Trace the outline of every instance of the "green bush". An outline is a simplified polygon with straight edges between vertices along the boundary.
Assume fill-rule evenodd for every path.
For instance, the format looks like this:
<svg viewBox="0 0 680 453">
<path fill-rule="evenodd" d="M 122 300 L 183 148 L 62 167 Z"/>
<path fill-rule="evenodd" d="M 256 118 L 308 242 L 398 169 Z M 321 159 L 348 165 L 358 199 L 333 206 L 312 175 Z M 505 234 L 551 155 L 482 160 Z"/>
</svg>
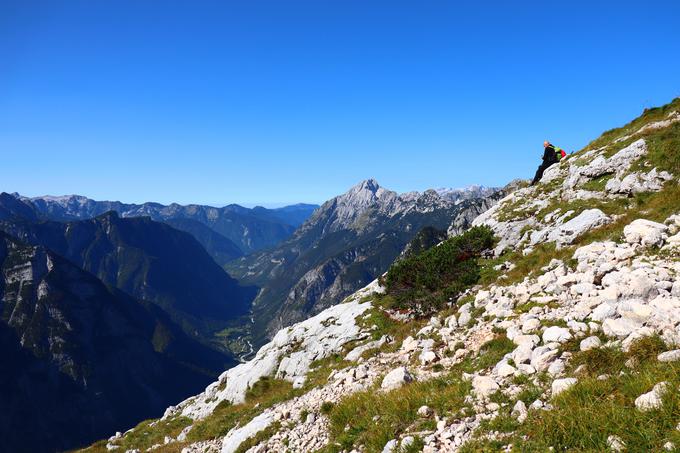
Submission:
<svg viewBox="0 0 680 453">
<path fill-rule="evenodd" d="M 485 226 L 472 228 L 463 234 L 447 240 L 437 246 L 398 262 L 391 267 L 383 281 L 389 294 L 393 296 L 395 308 L 408 308 L 425 315 L 442 308 L 447 299 L 458 297 L 462 291 L 479 281 L 480 269 L 477 261 L 483 251 L 491 248 L 495 241 L 492 230 Z"/>
</svg>

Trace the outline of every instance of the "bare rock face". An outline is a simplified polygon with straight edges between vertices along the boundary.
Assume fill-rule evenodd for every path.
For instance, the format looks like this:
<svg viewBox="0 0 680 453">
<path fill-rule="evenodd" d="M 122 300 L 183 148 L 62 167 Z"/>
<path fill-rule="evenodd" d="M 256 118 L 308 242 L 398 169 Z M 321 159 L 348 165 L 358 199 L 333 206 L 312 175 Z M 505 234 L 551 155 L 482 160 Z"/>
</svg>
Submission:
<svg viewBox="0 0 680 453">
<path fill-rule="evenodd" d="M 570 244 L 578 237 L 584 233 L 610 222 L 612 220 L 599 209 L 589 209 L 563 224 L 552 230 L 547 236 L 547 240 L 556 243 L 558 247 Z"/>
<path fill-rule="evenodd" d="M 370 307 L 370 303 L 358 303 L 359 296 L 352 301 L 335 306 L 305 321 L 279 331 L 272 341 L 261 348 L 253 359 L 228 370 L 221 375 L 219 380 L 208 386 L 203 393 L 187 400 L 174 407 L 169 408 L 164 417 L 180 414 L 195 419 L 200 419 L 210 414 L 219 403 L 226 400 L 232 403 L 239 403 L 244 401 L 247 390 L 263 377 L 274 377 L 288 380 L 298 387 L 303 385 L 306 374 L 312 362 L 326 357 L 341 350 L 344 345 L 351 341 L 367 336 L 356 324 L 355 319 Z"/>
</svg>

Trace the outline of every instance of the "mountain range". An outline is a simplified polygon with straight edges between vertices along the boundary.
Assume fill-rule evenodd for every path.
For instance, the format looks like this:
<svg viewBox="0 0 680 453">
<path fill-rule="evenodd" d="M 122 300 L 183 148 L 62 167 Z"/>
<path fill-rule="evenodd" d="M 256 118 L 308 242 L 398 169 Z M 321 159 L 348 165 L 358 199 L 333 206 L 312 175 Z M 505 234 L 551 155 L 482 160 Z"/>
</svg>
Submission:
<svg viewBox="0 0 680 453">
<path fill-rule="evenodd" d="M 429 227 L 441 230 L 466 228 L 475 217 L 493 205 L 503 195 L 503 190 L 478 187 L 467 190 L 447 190 L 442 196 L 438 191 L 412 192 L 400 195 L 381 186 L 373 179 L 368 179 L 351 188 L 348 192 L 324 203 L 292 236 L 275 247 L 242 257 L 227 264 L 226 270 L 243 284 L 261 287 L 253 306 L 254 324 L 251 331 L 257 344 L 282 327 L 304 319 L 336 303 L 382 274 L 422 228 Z"/>
<path fill-rule="evenodd" d="M 235 257 L 273 246 L 290 236 L 293 232 L 319 206 L 311 204 L 299 204 L 272 209 L 262 207 L 246 208 L 236 204 L 231 204 L 220 208 L 204 205 L 180 205 L 175 203 L 168 205 L 150 202 L 139 204 L 124 203 L 117 201 L 96 201 L 83 196 L 76 195 L 60 196 L 24 197 L 18 194 L 12 195 L 33 206 L 40 216 L 50 220 L 61 221 L 89 219 L 113 210 L 123 217 L 136 217 L 147 216 L 156 221 L 169 223 L 176 228 L 193 234 L 221 266 Z M 208 227 L 223 238 L 212 234 L 209 238 L 201 224 Z"/>
<path fill-rule="evenodd" d="M 244 359 L 277 328 L 306 318 L 339 301 L 385 271 L 424 227 L 438 232 L 428 239 L 444 237 L 447 229 L 466 228 L 471 220 L 492 205 L 503 192 L 482 187 L 396 194 L 369 178 L 318 208 L 313 205 L 295 205 L 277 209 L 170 205 L 97 202 L 81 196 L 25 198 L 17 194 L 0 193 L 0 294 L 1 298 L 0 347 L 10 366 L 0 374 L 0 378 L 11 391 L 0 395 L 0 410 L 5 417 L 1 434 L 13 451 L 51 451 L 71 448 L 155 414 L 199 389 L 223 370 Z M 40 432 L 35 441 L 21 444 L 31 430 Z"/>
</svg>

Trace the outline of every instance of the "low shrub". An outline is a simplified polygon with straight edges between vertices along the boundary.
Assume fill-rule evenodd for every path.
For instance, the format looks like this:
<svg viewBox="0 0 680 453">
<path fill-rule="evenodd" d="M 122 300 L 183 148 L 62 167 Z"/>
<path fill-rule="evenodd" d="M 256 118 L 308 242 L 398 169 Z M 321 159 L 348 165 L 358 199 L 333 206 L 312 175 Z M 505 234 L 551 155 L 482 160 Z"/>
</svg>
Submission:
<svg viewBox="0 0 680 453">
<path fill-rule="evenodd" d="M 493 247 L 495 239 L 489 227 L 475 227 L 460 235 L 445 241 L 437 246 L 398 262 L 392 266 L 383 280 L 389 294 L 394 298 L 394 308 L 410 309 L 424 316 L 442 308 L 448 300 L 459 296 L 461 292 L 478 282 L 480 275 L 478 260 L 483 251 Z"/>
</svg>

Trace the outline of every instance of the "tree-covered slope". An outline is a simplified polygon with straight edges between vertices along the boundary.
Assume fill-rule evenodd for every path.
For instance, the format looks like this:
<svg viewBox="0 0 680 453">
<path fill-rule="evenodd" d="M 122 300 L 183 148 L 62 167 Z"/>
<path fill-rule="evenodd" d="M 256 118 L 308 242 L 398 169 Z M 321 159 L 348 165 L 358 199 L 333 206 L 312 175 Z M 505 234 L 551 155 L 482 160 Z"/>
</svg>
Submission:
<svg viewBox="0 0 680 453">
<path fill-rule="evenodd" d="M 173 319 L 193 334 L 195 330 L 211 330 L 213 321 L 222 324 L 247 313 L 255 290 L 241 286 L 222 269 L 215 262 L 191 235 L 147 218 L 121 218 L 113 211 L 92 219 L 67 222 L 39 221 L 26 221 L 6 222 L 1 226 L 4 230 L 29 243 L 45 246 L 96 276 L 105 283 L 124 291 L 136 298 L 153 302 L 168 312 Z"/>
</svg>

